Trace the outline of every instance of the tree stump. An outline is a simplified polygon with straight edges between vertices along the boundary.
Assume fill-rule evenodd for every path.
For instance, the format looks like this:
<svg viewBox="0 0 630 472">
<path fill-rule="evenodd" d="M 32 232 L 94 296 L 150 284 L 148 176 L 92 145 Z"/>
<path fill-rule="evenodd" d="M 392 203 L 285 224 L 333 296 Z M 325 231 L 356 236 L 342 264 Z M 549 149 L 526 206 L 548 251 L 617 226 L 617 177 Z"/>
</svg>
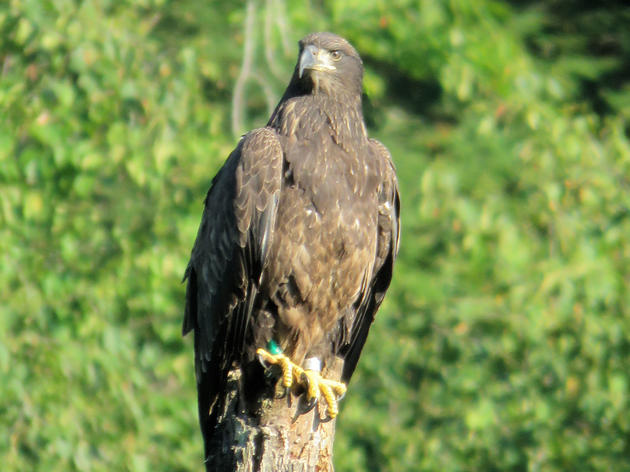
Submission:
<svg viewBox="0 0 630 472">
<path fill-rule="evenodd" d="M 240 368 L 231 369 L 228 377 L 227 392 L 208 450 L 206 461 L 206 471 L 269 472 L 330 472 L 334 470 L 332 461 L 335 420 L 324 422 L 326 405 L 319 403 L 309 412 L 301 414 L 302 398 L 290 393 L 283 398 L 279 398 L 283 392 L 275 367 L 272 366 L 266 377 L 272 380 L 268 389 L 258 393 L 259 398 L 250 398 L 244 387 L 243 376 Z M 343 363 L 338 358 L 332 365 L 323 369 L 322 376 L 339 381 Z"/>
</svg>

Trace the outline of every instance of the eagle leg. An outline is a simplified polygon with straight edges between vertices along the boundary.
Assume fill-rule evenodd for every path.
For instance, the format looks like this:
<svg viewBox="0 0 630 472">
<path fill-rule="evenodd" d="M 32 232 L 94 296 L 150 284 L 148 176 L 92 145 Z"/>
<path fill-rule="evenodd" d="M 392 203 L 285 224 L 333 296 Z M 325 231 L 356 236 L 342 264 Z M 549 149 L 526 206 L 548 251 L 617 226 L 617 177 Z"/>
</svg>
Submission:
<svg viewBox="0 0 630 472">
<path fill-rule="evenodd" d="M 310 411 L 315 405 L 322 396 L 326 403 L 328 419 L 334 419 L 338 414 L 338 402 L 345 394 L 347 388 L 344 383 L 333 380 L 323 378 L 316 369 L 304 369 L 291 361 L 287 356 L 281 353 L 276 354 L 272 354 L 261 348 L 256 351 L 261 362 L 265 367 L 268 365 L 279 365 L 282 370 L 282 384 L 285 389 L 291 388 L 294 384 L 301 385 L 305 388 L 305 392 L 307 403 L 304 413 Z"/>
</svg>

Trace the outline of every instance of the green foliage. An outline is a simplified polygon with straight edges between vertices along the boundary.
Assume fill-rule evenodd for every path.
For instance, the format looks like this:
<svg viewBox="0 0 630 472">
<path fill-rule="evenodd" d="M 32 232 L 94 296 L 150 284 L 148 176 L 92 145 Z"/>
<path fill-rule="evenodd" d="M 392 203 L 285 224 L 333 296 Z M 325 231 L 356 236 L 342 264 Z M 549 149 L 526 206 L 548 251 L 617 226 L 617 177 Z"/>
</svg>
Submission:
<svg viewBox="0 0 630 472">
<path fill-rule="evenodd" d="M 276 0 L 257 7 L 254 73 L 269 80 L 247 80 L 244 128 L 263 125 L 271 95 L 277 99 L 291 72 L 295 41 L 308 31 L 328 29 L 348 37 L 360 50 L 366 66 L 367 117 L 373 134 L 390 147 L 400 174 L 403 226 L 401 252 L 392 288 L 378 317 L 339 417 L 336 445 L 336 470 L 630 470 L 630 423 L 628 415 L 630 348 L 630 191 L 629 8 L 585 2 L 450 2 L 423 0 L 322 2 L 318 7 L 284 6 Z M 246 7 L 225 2 L 13 0 L 0 4 L 0 312 L 0 401 L 3 471 L 199 470 L 201 456 L 190 340 L 180 338 L 183 298 L 182 276 L 210 180 L 237 141 L 231 133 L 232 91 L 241 67 Z"/>
</svg>

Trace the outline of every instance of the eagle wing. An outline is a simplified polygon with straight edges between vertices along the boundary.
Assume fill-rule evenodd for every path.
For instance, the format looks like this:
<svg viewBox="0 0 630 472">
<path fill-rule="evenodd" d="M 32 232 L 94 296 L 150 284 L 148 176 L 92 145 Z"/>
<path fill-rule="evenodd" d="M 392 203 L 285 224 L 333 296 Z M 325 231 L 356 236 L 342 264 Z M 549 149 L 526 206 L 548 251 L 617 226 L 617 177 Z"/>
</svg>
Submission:
<svg viewBox="0 0 630 472">
<path fill-rule="evenodd" d="M 354 371 L 375 315 L 383 299 L 391 281 L 394 262 L 398 253 L 400 224 L 399 219 L 400 206 L 397 179 L 391 155 L 385 146 L 375 139 L 369 139 L 370 151 L 374 153 L 377 158 L 380 174 L 382 179 L 378 191 L 378 205 L 377 242 L 376 255 L 371 271 L 365 275 L 371 274 L 371 278 L 366 277 L 360 294 L 355 305 L 355 315 L 350 332 L 349 341 L 342 348 L 340 353 L 344 359 L 344 364 L 342 374 L 342 381 L 348 382 Z"/>
<path fill-rule="evenodd" d="M 254 309 L 267 260 L 275 222 L 282 177 L 283 151 L 277 135 L 271 128 L 260 128 L 244 136 L 214 179 L 207 195 L 201 223 L 184 278 L 187 282 L 185 315 L 182 334 L 195 330 L 195 361 L 198 385 L 199 411 L 204 435 L 208 433 L 207 424 L 211 410 L 233 361 L 238 359 L 243 353 L 247 331 Z"/>
</svg>

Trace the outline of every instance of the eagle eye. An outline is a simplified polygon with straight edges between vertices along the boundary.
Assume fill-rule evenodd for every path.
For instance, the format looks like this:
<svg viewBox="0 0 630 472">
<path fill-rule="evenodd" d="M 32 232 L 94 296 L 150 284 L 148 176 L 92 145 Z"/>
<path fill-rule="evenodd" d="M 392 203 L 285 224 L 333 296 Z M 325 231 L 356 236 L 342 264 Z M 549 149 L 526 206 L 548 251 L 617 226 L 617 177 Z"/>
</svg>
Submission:
<svg viewBox="0 0 630 472">
<path fill-rule="evenodd" d="M 338 50 L 334 50 L 330 51 L 330 53 L 331 56 L 334 61 L 338 61 L 340 60 L 342 55 L 340 51 Z"/>
</svg>

